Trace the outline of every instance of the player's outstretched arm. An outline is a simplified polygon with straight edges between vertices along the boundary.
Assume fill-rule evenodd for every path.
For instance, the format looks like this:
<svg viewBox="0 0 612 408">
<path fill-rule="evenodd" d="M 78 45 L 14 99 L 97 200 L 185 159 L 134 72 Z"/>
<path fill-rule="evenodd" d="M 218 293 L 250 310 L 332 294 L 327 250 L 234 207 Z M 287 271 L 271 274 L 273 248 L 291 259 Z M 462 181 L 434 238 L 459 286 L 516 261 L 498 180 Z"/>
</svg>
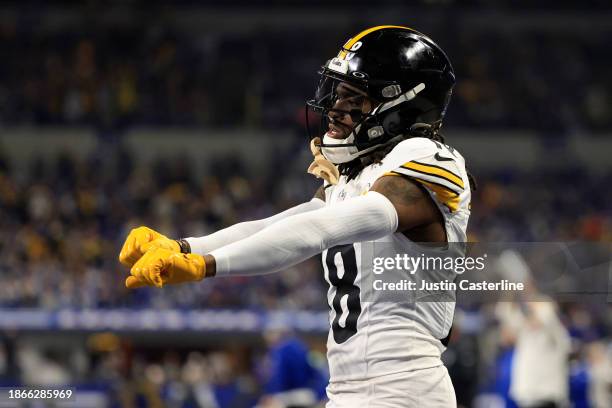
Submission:
<svg viewBox="0 0 612 408">
<path fill-rule="evenodd" d="M 209 272 L 218 276 L 229 275 L 253 275 L 271 273 L 287 268 L 320 253 L 324 250 L 334 246 L 363 241 L 374 240 L 395 232 L 397 227 L 397 214 L 391 202 L 379 193 L 373 192 L 357 197 L 314 211 L 293 216 L 271 226 L 248 238 L 211 252 L 206 258 L 215 261 L 215 269 Z"/>
<path fill-rule="evenodd" d="M 142 226 L 132 229 L 125 240 L 119 255 L 119 261 L 126 266 L 130 267 L 149 250 L 155 247 L 160 247 L 178 252 L 204 254 L 233 242 L 243 239 L 280 220 L 299 213 L 310 211 L 323 207 L 325 198 L 322 186 L 315 194 L 311 201 L 298 205 L 280 213 L 265 219 L 243 222 L 203 237 L 193 237 L 180 240 L 171 239 L 160 233 L 146 226 Z"/>
<path fill-rule="evenodd" d="M 367 195 L 347 200 L 319 210 L 293 217 L 264 230 L 253 236 L 253 240 L 244 240 L 212 252 L 208 259 L 215 262 L 215 269 L 210 268 L 210 273 L 220 275 L 257 274 L 274 272 L 300 262 L 333 246 L 378 239 L 395 232 L 410 232 L 410 238 L 427 242 L 446 242 L 446 235 L 441 214 L 427 191 L 414 180 L 401 176 L 383 176 L 376 181 Z"/>
<path fill-rule="evenodd" d="M 160 287 L 168 283 L 178 283 L 198 280 L 217 275 L 254 275 L 276 272 L 301 262 L 333 246 L 378 239 L 395 232 L 403 232 L 424 229 L 428 241 L 436 241 L 432 237 L 438 235 L 440 242 L 445 240 L 444 228 L 439 223 L 441 215 L 427 192 L 411 179 L 397 176 L 386 176 L 379 179 L 368 194 L 315 210 L 293 215 L 280 220 L 248 237 L 217 249 L 206 255 L 188 254 L 176 255 L 162 249 L 153 250 L 134 266 L 126 284 L 130 287 L 147 284 Z"/>
<path fill-rule="evenodd" d="M 325 198 L 322 186 L 315 194 L 312 200 L 295 206 L 275 215 L 264 219 L 242 222 L 203 237 L 193 237 L 185 238 L 185 241 L 189 244 L 191 253 L 203 255 L 212 251 L 248 237 L 282 220 L 294 215 L 316 210 L 323 207 Z"/>
<path fill-rule="evenodd" d="M 343 202 L 283 219 L 249 237 L 218 249 L 204 256 L 193 254 L 173 254 L 169 251 L 161 249 L 150 250 L 131 270 L 131 276 L 126 282 L 126 286 L 152 285 L 160 287 L 166 284 L 199 280 L 212 276 L 254 275 L 276 272 L 301 262 L 333 246 L 377 239 L 393 233 L 397 230 L 397 213 L 391 202 L 378 192 L 371 192 L 366 195 L 349 199 Z"/>
<path fill-rule="evenodd" d="M 189 254 L 190 253 L 202 255 L 236 241 L 246 238 L 275 223 L 290 216 L 318 209 L 324 206 L 325 197 L 323 187 L 317 190 L 312 200 L 265 219 L 251 221 L 239 223 L 204 237 L 183 239 L 179 241 L 173 240 L 150 228 L 142 226 L 132 230 L 125 241 L 119 256 L 120 262 L 129 267 L 135 266 L 133 270 L 143 271 L 128 278 L 126 285 L 131 288 L 149 285 L 158 286 L 163 286 L 164 279 L 147 277 L 149 271 L 140 267 L 145 264 L 150 263 L 153 255 L 149 256 L 137 266 L 135 265 L 148 250 L 153 253 L 154 249 L 159 248 L 165 250 L 155 252 L 162 257 L 169 257 L 175 253 Z M 178 277 L 183 276 L 196 278 L 201 275 L 195 272 L 198 268 L 194 266 L 193 273 L 187 275 L 179 273 Z M 183 257 L 184 262 L 175 266 L 178 268 L 190 265 L 188 257 Z"/>
</svg>

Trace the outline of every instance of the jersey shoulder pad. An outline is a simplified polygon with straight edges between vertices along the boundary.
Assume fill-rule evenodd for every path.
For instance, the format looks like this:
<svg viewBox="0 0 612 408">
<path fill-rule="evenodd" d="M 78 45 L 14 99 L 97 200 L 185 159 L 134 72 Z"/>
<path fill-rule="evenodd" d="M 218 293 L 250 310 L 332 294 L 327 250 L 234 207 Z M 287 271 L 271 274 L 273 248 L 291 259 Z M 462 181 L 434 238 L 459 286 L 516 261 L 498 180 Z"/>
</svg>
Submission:
<svg viewBox="0 0 612 408">
<path fill-rule="evenodd" d="M 415 138 L 411 138 L 404 140 L 396 145 L 385 157 L 383 161 L 385 167 L 393 169 L 400 166 L 404 163 L 408 161 L 421 159 L 425 157 L 434 155 L 437 150 L 436 144 L 431 139 L 420 137 Z"/>
<path fill-rule="evenodd" d="M 460 200 L 459 196 L 467 189 L 469 190 L 469 182 L 465 168 L 464 158 L 453 148 L 442 143 L 425 138 L 412 138 L 401 142 L 387 155 L 383 161 L 385 169 L 385 175 L 406 176 L 420 183 L 433 192 L 438 200 L 453 211 L 457 209 Z"/>
</svg>

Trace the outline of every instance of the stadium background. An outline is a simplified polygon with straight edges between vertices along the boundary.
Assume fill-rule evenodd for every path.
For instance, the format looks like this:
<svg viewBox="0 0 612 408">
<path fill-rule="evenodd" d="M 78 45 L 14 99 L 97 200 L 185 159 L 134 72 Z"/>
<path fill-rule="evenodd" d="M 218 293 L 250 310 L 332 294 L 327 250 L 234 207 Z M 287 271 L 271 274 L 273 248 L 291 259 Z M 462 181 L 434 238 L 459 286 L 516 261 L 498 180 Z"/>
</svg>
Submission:
<svg viewBox="0 0 612 408">
<path fill-rule="evenodd" d="M 611 203 L 612 59 L 608 46 L 612 33 L 612 10 L 605 1 L 465 1 L 306 1 L 276 2 L 231 0 L 227 1 L 173 1 L 171 6 L 152 1 L 72 2 L 24 1 L 0 6 L 0 385 L 69 384 L 79 391 L 81 406 L 249 406 L 284 387 L 277 364 L 287 352 L 301 365 L 288 370 L 315 369 L 313 389 L 320 391 L 325 381 L 326 288 L 317 258 L 279 274 L 255 278 L 232 278 L 160 290 L 144 289 L 129 293 L 123 286 L 124 269 L 117 262 L 118 250 L 130 227 L 148 225 L 174 237 L 203 235 L 241 220 L 265 216 L 310 198 L 319 183 L 304 172 L 310 160 L 303 124 L 303 102 L 314 94 L 317 68 L 352 34 L 375 24 L 406 24 L 430 35 L 445 49 L 454 64 L 458 80 L 443 131 L 448 143 L 462 151 L 479 185 L 468 230 L 473 241 L 609 241 L 612 237 Z M 502 337 L 492 309 L 487 306 L 458 311 L 453 340 L 445 356 L 461 405 L 474 406 L 486 396 L 498 396 L 506 406 L 512 342 Z M 594 368 L 610 360 L 610 310 L 608 304 L 561 303 L 561 318 L 572 337 L 570 392 L 574 406 L 596 406 L 588 389 Z"/>
</svg>

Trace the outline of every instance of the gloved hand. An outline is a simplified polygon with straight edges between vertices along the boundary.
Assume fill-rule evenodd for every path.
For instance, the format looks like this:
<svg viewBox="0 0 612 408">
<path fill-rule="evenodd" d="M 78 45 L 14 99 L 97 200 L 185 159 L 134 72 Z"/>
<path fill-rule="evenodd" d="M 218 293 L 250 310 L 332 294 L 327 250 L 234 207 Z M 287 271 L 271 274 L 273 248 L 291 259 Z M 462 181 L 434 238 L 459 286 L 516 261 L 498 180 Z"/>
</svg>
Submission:
<svg viewBox="0 0 612 408">
<path fill-rule="evenodd" d="M 131 289 L 143 286 L 155 286 L 160 288 L 167 284 L 175 284 L 202 280 L 206 275 L 206 264 L 203 256 L 195 254 L 185 254 L 164 248 L 157 247 L 149 250 L 135 263 L 130 272 L 132 274 L 125 281 L 126 287 Z"/>
<path fill-rule="evenodd" d="M 144 226 L 139 227 L 131 230 L 122 247 L 119 257 L 119 261 L 126 266 L 130 267 L 136 263 L 147 251 L 153 248 L 162 248 L 176 252 L 180 252 L 180 246 L 178 242 L 167 237 L 154 230 Z"/>
</svg>

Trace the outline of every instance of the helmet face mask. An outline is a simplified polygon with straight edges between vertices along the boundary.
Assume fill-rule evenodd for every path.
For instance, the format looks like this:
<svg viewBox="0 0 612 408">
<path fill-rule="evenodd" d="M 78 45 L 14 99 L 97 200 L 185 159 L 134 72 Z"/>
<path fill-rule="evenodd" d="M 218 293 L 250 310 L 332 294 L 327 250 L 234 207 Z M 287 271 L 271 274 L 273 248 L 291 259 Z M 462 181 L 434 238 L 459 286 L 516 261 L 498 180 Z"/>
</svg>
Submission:
<svg viewBox="0 0 612 408">
<path fill-rule="evenodd" d="M 367 92 L 347 82 L 323 75 L 316 92 L 315 99 L 316 105 L 318 109 L 334 116 L 334 112 L 340 115 L 349 115 L 353 123 L 359 123 L 367 113 L 364 104 L 368 97 Z M 371 103 L 375 101 L 366 101 Z M 335 107 L 338 105 L 342 107 Z"/>
<path fill-rule="evenodd" d="M 378 26 L 364 31 L 347 41 L 336 57 L 328 61 L 319 72 L 321 76 L 314 98 L 307 102 L 307 123 L 311 138 L 327 134 L 331 120 L 337 115 L 349 115 L 353 124 L 350 133 L 339 148 L 353 147 L 349 156 L 343 159 L 357 158 L 387 143 L 409 136 L 414 124 L 436 126 L 440 125 L 447 107 L 455 80 L 451 64 L 442 50 L 430 39 L 421 33 L 405 27 L 391 26 Z M 370 102 L 370 109 L 364 109 L 357 104 L 335 104 L 344 97 L 350 99 L 350 95 L 339 95 L 344 85 L 346 89 L 353 90 Z M 319 114 L 319 129 L 311 128 L 312 118 Z"/>
<path fill-rule="evenodd" d="M 363 83 L 348 82 L 345 78 L 340 78 L 334 75 L 321 74 L 321 79 L 313 100 L 308 101 L 306 115 L 308 132 L 311 138 L 323 135 L 323 141 L 321 145 L 324 156 L 329 160 L 337 164 L 353 160 L 363 152 L 358 141 L 360 131 L 377 118 L 371 113 L 380 104 L 368 96 Z"/>
<path fill-rule="evenodd" d="M 315 112 L 321 114 L 322 128 L 321 130 L 326 131 L 331 121 L 343 126 L 345 123 L 337 119 L 348 115 L 354 127 L 370 116 L 369 113 L 377 103 L 369 98 L 366 91 L 352 84 L 345 81 L 324 75 L 323 74 L 315 95 L 315 99 L 308 102 L 308 106 Z"/>
</svg>

